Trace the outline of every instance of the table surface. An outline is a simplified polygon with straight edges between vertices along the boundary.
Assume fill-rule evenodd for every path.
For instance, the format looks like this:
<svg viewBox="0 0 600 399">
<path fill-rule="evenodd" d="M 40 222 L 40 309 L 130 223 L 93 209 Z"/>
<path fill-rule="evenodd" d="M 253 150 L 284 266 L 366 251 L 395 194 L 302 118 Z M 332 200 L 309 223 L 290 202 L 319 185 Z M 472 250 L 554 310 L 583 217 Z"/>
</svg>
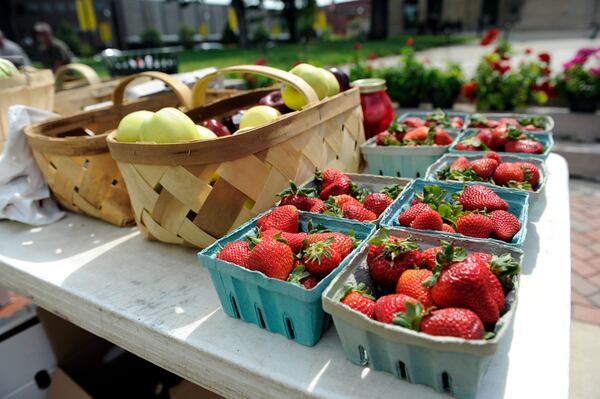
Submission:
<svg viewBox="0 0 600 399">
<path fill-rule="evenodd" d="M 154 242 L 145 241 L 135 228 L 116 228 L 105 223 L 70 213 L 65 219 L 52 225 L 36 228 L 8 221 L 0 222 L 0 284 L 25 294 L 38 304 L 89 331 L 189 380 L 228 397 L 325 397 L 329 398 L 368 397 L 444 397 L 428 387 L 406 383 L 389 374 L 357 366 L 346 360 L 334 327 L 330 328 L 315 347 L 308 348 L 239 320 L 229 318 L 222 310 L 206 269 L 196 264 L 195 250 Z M 569 379 L 570 265 L 568 174 L 566 161 L 553 153 L 547 160 L 550 177 L 543 194 L 530 210 L 519 302 L 513 325 L 500 346 L 484 379 L 480 392 L 481 398 L 548 397 L 568 397 Z"/>
</svg>

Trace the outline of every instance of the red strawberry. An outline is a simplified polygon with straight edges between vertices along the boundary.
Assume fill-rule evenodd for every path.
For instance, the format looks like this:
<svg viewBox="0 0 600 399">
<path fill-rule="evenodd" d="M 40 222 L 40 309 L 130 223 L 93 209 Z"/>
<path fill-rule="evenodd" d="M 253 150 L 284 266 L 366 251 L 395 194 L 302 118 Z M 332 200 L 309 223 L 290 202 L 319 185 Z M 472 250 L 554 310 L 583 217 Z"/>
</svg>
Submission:
<svg viewBox="0 0 600 399">
<path fill-rule="evenodd" d="M 432 210 L 432 209 L 429 205 L 422 203 L 416 203 L 399 215 L 398 220 L 402 226 L 409 227 L 414 220 L 418 214 Z"/>
<path fill-rule="evenodd" d="M 434 269 L 436 265 L 436 261 L 437 253 L 441 251 L 443 247 L 439 246 L 435 246 L 437 247 L 432 247 L 425 250 L 421 253 L 421 256 L 423 264 L 427 269 L 432 270 Z"/>
<path fill-rule="evenodd" d="M 361 205 L 359 206 L 351 204 L 347 204 L 342 208 L 343 216 L 344 218 L 351 219 L 359 221 L 372 221 L 377 219 L 377 215 L 373 212 L 365 208 Z"/>
<path fill-rule="evenodd" d="M 419 127 L 409 131 L 405 134 L 404 139 L 406 141 L 421 142 L 427 140 L 429 128 L 425 126 L 420 126 L 422 127 Z"/>
<path fill-rule="evenodd" d="M 490 218 L 482 214 L 472 213 L 461 216 L 457 221 L 457 232 L 467 236 L 481 238 L 488 238 L 491 236 L 493 229 L 493 223 Z"/>
<path fill-rule="evenodd" d="M 506 125 L 501 125 L 493 129 L 492 134 L 492 138 L 490 148 L 502 151 L 505 145 L 509 140 L 508 135 L 508 130 Z"/>
<path fill-rule="evenodd" d="M 455 149 L 461 151 L 480 151 L 485 149 L 484 144 L 480 140 L 473 137 L 473 138 L 464 139 L 458 143 L 456 144 Z"/>
<path fill-rule="evenodd" d="M 294 262 L 294 257 L 291 248 L 287 245 L 276 240 L 266 239 L 257 244 L 250 253 L 248 260 L 249 269 L 259 271 L 270 277 L 282 280 L 286 280 L 293 268 Z"/>
<path fill-rule="evenodd" d="M 336 169 L 332 168 L 327 168 L 321 173 L 317 173 L 317 179 L 322 181 L 322 186 L 328 185 L 336 181 L 341 179 L 346 180 L 350 179 L 342 172 Z"/>
<path fill-rule="evenodd" d="M 375 302 L 374 318 L 380 322 L 392 324 L 394 318 L 397 313 L 406 311 L 406 302 L 416 304 L 417 300 L 409 296 L 402 294 L 392 294 L 390 295 L 382 296 Z"/>
<path fill-rule="evenodd" d="M 443 308 L 455 307 L 466 308 L 471 310 L 476 313 L 485 325 L 494 325 L 499 318 L 500 310 L 490 286 L 490 274 L 494 277 L 492 272 L 486 267 L 478 263 L 462 261 L 452 264 L 443 270 L 431 290 L 433 300 L 436 305 Z"/>
<path fill-rule="evenodd" d="M 524 171 L 522 167 L 515 163 L 501 163 L 496 169 L 493 176 L 494 182 L 498 185 L 504 186 L 508 186 L 510 182 L 521 182 L 525 181 L 525 175 Z"/>
<path fill-rule="evenodd" d="M 502 162 L 502 160 L 500 156 L 497 152 L 493 151 L 488 151 L 484 157 L 484 158 L 488 158 L 496 160 L 500 165 Z"/>
<path fill-rule="evenodd" d="M 505 144 L 504 151 L 506 152 L 519 153 L 540 154 L 544 152 L 544 148 L 542 144 L 538 141 L 529 139 L 524 140 L 510 141 Z"/>
<path fill-rule="evenodd" d="M 483 129 L 474 136 L 477 139 L 487 147 L 491 147 L 492 146 L 493 136 L 492 131 L 488 129 Z"/>
<path fill-rule="evenodd" d="M 453 308 L 438 309 L 432 311 L 423 318 L 420 325 L 421 331 L 428 334 L 438 336 L 449 336 L 467 339 L 483 339 L 485 334 L 485 328 L 480 318 L 472 311 L 468 309 L 451 307 Z"/>
<path fill-rule="evenodd" d="M 503 117 L 498 119 L 498 122 L 502 124 L 510 125 L 516 128 L 520 126 L 520 124 L 515 118 Z"/>
<path fill-rule="evenodd" d="M 326 276 L 339 265 L 342 259 L 340 254 L 336 247 L 332 244 L 335 238 L 331 237 L 323 241 L 311 244 L 304 249 L 302 261 L 309 273 L 319 276 Z"/>
<path fill-rule="evenodd" d="M 351 181 L 347 178 L 341 178 L 327 185 L 324 182 L 320 193 L 320 197 L 322 200 L 326 200 L 332 196 L 338 196 L 344 194 L 349 194 L 351 190 Z"/>
<path fill-rule="evenodd" d="M 311 198 L 308 197 L 314 194 L 315 189 L 302 189 L 298 188 L 294 182 L 290 182 L 290 188 L 283 191 L 277 195 L 282 198 L 280 202 L 280 206 L 289 205 L 295 206 L 298 210 L 307 211 L 311 208 Z"/>
<path fill-rule="evenodd" d="M 315 233 L 307 235 L 304 241 L 304 245 L 307 246 L 314 243 L 326 240 L 331 237 L 334 238 L 334 242 L 331 245 L 337 249 L 341 256 L 342 260 L 352 252 L 353 248 L 353 244 L 352 239 L 345 234 L 338 232 L 324 232 L 322 233 Z"/>
<path fill-rule="evenodd" d="M 469 162 L 467 158 L 463 156 L 459 156 L 450 166 L 450 169 L 455 170 L 462 170 L 460 171 L 467 169 L 469 166 Z"/>
<path fill-rule="evenodd" d="M 482 262 L 487 265 L 491 264 L 492 259 L 492 255 L 486 253 L 480 252 L 472 252 L 467 255 L 465 261 L 480 262 Z"/>
<path fill-rule="evenodd" d="M 367 257 L 367 263 L 371 277 L 376 284 L 387 289 L 394 287 L 402 273 L 406 270 L 418 266 L 421 262 L 421 257 L 417 246 L 414 242 L 385 234 L 378 236 L 370 241 Z"/>
<path fill-rule="evenodd" d="M 455 129 L 459 129 L 463 127 L 464 123 L 464 119 L 463 121 L 462 117 L 456 116 L 451 118 L 450 123 L 451 127 Z"/>
<path fill-rule="evenodd" d="M 452 233 L 456 233 L 455 229 L 451 226 L 448 224 L 444 223 L 442 226 L 442 231 Z"/>
<path fill-rule="evenodd" d="M 488 158 L 481 158 L 483 159 L 474 160 L 470 162 L 470 166 L 476 174 L 480 177 L 484 179 L 490 179 L 493 175 L 495 170 L 499 163 L 496 160 Z"/>
<path fill-rule="evenodd" d="M 225 245 L 217 255 L 216 258 L 222 260 L 247 268 L 248 266 L 248 257 L 250 253 L 250 247 L 247 241 L 233 241 Z"/>
<path fill-rule="evenodd" d="M 296 233 L 298 230 L 298 212 L 296 207 L 292 205 L 285 205 L 273 209 L 268 213 L 263 216 L 256 222 L 256 226 L 263 231 L 272 228 L 292 233 Z"/>
<path fill-rule="evenodd" d="M 423 281 L 432 275 L 431 270 L 423 269 L 418 270 L 414 269 L 411 269 L 404 271 L 398 280 L 396 287 L 396 294 L 404 294 L 419 300 L 426 309 L 434 305 L 431 295 L 430 288 L 422 285 Z"/>
<path fill-rule="evenodd" d="M 525 180 L 529 182 L 534 189 L 539 184 L 540 178 L 540 172 L 538 168 L 533 164 L 529 162 L 523 162 L 519 164 L 522 166 L 520 167 L 524 170 L 525 176 Z"/>
<path fill-rule="evenodd" d="M 310 203 L 311 205 L 308 211 L 314 213 L 323 213 L 326 209 L 325 203 L 319 198 L 310 198 Z"/>
<path fill-rule="evenodd" d="M 363 202 L 364 208 L 370 210 L 378 216 L 382 214 L 394 200 L 386 194 L 382 193 L 371 193 L 366 196 Z"/>
<path fill-rule="evenodd" d="M 347 306 L 359 312 L 364 314 L 368 317 L 372 319 L 374 315 L 375 307 L 375 302 L 372 296 L 362 293 L 358 291 L 351 291 L 342 298 L 341 302 Z"/>
<path fill-rule="evenodd" d="M 417 128 L 425 125 L 425 122 L 421 119 L 417 117 L 408 117 L 401 121 L 401 123 L 406 125 L 412 128 Z"/>
<path fill-rule="evenodd" d="M 444 129 L 440 128 L 435 128 L 434 136 L 433 140 L 434 144 L 443 146 L 445 145 L 449 145 L 452 143 L 453 139 Z"/>
<path fill-rule="evenodd" d="M 442 230 L 443 221 L 440 215 L 437 211 L 431 209 L 417 215 L 411 224 L 411 228 L 422 230 Z"/>
<path fill-rule="evenodd" d="M 343 208 L 346 204 L 350 204 L 358 206 L 364 206 L 357 199 L 347 194 L 343 194 L 335 197 L 334 198 L 335 202 L 338 207 Z"/>
<path fill-rule="evenodd" d="M 490 212 L 489 216 L 493 224 L 493 230 L 492 235 L 493 237 L 507 242 L 511 242 L 514 236 L 519 232 L 521 225 L 519 219 L 512 214 L 506 211 L 500 210 Z"/>
<path fill-rule="evenodd" d="M 401 144 L 399 140 L 396 135 L 392 133 L 387 131 L 384 131 L 377 134 L 375 139 L 376 145 L 382 146 L 399 145 Z"/>
<path fill-rule="evenodd" d="M 320 280 L 315 276 L 306 271 L 305 266 L 296 260 L 292 271 L 289 275 L 287 281 L 301 286 L 307 289 L 312 289 L 318 284 Z"/>
<path fill-rule="evenodd" d="M 489 211 L 498 210 L 508 210 L 508 203 L 492 190 L 486 186 L 480 185 L 472 185 L 466 187 L 458 199 L 458 202 L 462 205 L 465 210 L 485 210 Z"/>
<path fill-rule="evenodd" d="M 493 273 L 484 273 L 487 277 L 487 285 L 488 291 L 494 300 L 499 310 L 502 311 L 504 307 L 505 302 L 505 298 L 504 291 L 500 282 L 496 275 L 492 272 Z M 485 257 L 479 256 L 465 259 L 465 262 L 471 262 L 479 265 L 490 270 L 491 262 L 485 261 Z"/>
<path fill-rule="evenodd" d="M 279 234 L 280 239 L 285 240 L 295 254 L 299 253 L 302 248 L 304 239 L 306 238 L 307 234 L 303 232 L 294 233 L 290 233 L 277 229 L 267 229 L 261 233 L 261 239 L 272 239 Z"/>
</svg>

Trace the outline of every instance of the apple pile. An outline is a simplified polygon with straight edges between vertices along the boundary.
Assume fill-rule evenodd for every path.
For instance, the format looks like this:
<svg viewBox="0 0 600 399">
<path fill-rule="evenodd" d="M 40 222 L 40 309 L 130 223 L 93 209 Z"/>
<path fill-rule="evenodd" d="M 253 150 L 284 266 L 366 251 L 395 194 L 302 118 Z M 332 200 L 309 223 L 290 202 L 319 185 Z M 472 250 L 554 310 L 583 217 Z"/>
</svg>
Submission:
<svg viewBox="0 0 600 399">
<path fill-rule="evenodd" d="M 533 135 L 527 135 L 517 128 L 510 124 L 501 124 L 492 129 L 482 129 L 474 135 L 464 138 L 456 144 L 455 149 L 459 151 L 486 151 L 491 150 L 503 152 L 514 153 L 541 154 L 545 151 L 543 144 Z"/>
<path fill-rule="evenodd" d="M 298 210 L 292 205 L 284 205 L 274 209 L 257 220 L 255 231 L 245 236 L 243 240 L 232 241 L 225 245 L 219 252 L 216 257 L 221 260 L 229 262 L 244 268 L 260 272 L 268 277 L 286 281 L 300 286 L 306 289 L 312 289 L 325 277 L 335 269 L 352 251 L 360 242 L 350 235 L 340 232 L 326 230 L 320 226 L 314 231 L 309 223 L 308 231 L 302 231 L 299 223 Z"/>
<path fill-rule="evenodd" d="M 383 229 L 369 242 L 366 262 L 373 285 L 374 293 L 363 283 L 347 287 L 339 296 L 340 302 L 349 308 L 381 323 L 391 324 L 436 336 L 450 336 L 468 339 L 488 339 L 492 337 L 495 326 L 502 314 L 506 312 L 506 295 L 514 286 L 512 277 L 519 274 L 520 264 L 508 253 L 498 256 L 483 252 L 469 252 L 465 249 L 441 240 L 437 246 L 425 248 L 410 237 L 395 237 Z"/>
<path fill-rule="evenodd" d="M 365 187 L 361 188 L 354 184 L 348 176 L 341 171 L 331 168 L 327 168 L 322 173 L 317 172 L 315 176 L 316 188 L 299 188 L 291 181 L 290 187 L 277 195 L 281 198 L 280 205 L 292 205 L 303 211 L 322 214 L 365 222 L 375 220 L 388 208 L 401 192 L 402 188 L 398 185 L 392 185 L 384 188 L 379 192 L 371 192 Z"/>
<path fill-rule="evenodd" d="M 522 131 L 539 132 L 545 131 L 545 118 L 542 116 L 530 116 L 519 118 L 519 119 L 507 117 L 503 117 L 496 119 L 490 119 L 483 115 L 479 114 L 473 114 L 471 117 L 468 128 L 476 128 L 493 129 L 502 125 L 515 127 L 514 128 Z"/>
<path fill-rule="evenodd" d="M 503 162 L 501 157 L 495 151 L 489 151 L 481 158 L 475 159 L 470 161 L 464 156 L 459 157 L 451 164 L 442 168 L 437 171 L 437 178 L 440 180 L 449 180 L 466 182 L 471 181 L 486 182 L 491 184 L 530 191 L 534 191 L 539 188 L 541 175 L 539 170 L 532 162 Z"/>
<path fill-rule="evenodd" d="M 458 233 L 469 237 L 482 238 L 493 238 L 510 243 L 521 228 L 521 224 L 518 218 L 508 211 L 509 204 L 491 189 L 483 185 L 468 185 L 461 191 L 454 194 L 452 199 L 447 199 L 447 191 L 436 185 L 424 185 L 422 193 L 415 193 L 409 208 L 400 213 L 398 217 L 398 222 L 401 226 L 410 227 L 414 229 L 440 231 L 451 233 Z"/>
</svg>

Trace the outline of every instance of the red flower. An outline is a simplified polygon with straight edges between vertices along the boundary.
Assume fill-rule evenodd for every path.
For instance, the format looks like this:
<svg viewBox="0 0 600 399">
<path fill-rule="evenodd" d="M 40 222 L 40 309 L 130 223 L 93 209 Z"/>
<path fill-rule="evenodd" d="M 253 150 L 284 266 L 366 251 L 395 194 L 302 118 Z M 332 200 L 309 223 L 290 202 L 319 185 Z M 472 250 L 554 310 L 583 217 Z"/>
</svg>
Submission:
<svg viewBox="0 0 600 399">
<path fill-rule="evenodd" d="M 368 54 L 367 59 L 370 60 L 376 60 L 378 57 L 376 53 L 372 52 Z"/>
<path fill-rule="evenodd" d="M 267 60 L 264 58 L 260 58 L 255 61 L 255 65 L 265 65 L 267 64 Z"/>
<path fill-rule="evenodd" d="M 531 48 L 525 48 L 524 52 L 528 55 L 532 53 L 532 52 Z"/>
<path fill-rule="evenodd" d="M 501 55 L 501 60 L 506 61 L 510 59 L 511 58 L 507 55 Z"/>
<path fill-rule="evenodd" d="M 406 40 L 406 45 L 411 47 L 413 46 L 415 42 L 414 38 L 410 37 Z"/>
<path fill-rule="evenodd" d="M 472 81 L 470 82 L 466 82 L 462 85 L 461 89 L 461 93 L 463 96 L 471 101 L 475 101 L 475 93 L 478 87 L 478 85 L 476 81 Z"/>
<path fill-rule="evenodd" d="M 551 57 L 549 53 L 547 53 L 543 52 L 545 53 L 540 53 L 539 52 L 538 57 L 542 62 L 546 63 L 550 63 Z"/>
<path fill-rule="evenodd" d="M 550 75 L 551 73 L 551 68 L 547 67 L 544 67 L 542 71 L 544 75 Z"/>
<path fill-rule="evenodd" d="M 490 44 L 494 42 L 498 37 L 500 33 L 500 29 L 495 28 L 489 30 L 485 32 L 484 36 L 480 42 L 480 45 L 485 46 Z"/>
<path fill-rule="evenodd" d="M 356 42 L 354 45 L 354 50 L 359 50 L 363 47 L 362 46 L 360 42 Z"/>
</svg>

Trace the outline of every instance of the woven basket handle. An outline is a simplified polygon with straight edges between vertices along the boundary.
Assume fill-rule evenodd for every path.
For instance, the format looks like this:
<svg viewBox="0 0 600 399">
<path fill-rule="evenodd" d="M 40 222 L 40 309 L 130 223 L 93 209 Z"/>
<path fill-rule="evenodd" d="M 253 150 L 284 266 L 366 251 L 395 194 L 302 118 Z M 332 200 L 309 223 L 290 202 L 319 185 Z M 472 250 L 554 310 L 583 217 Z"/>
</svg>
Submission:
<svg viewBox="0 0 600 399">
<path fill-rule="evenodd" d="M 73 63 L 62 66 L 56 71 L 55 78 L 55 89 L 57 92 L 63 90 L 64 79 L 69 72 L 74 72 L 82 77 L 86 81 L 88 85 L 92 85 L 97 84 L 101 82 L 100 78 L 94 69 L 84 64 Z"/>
<path fill-rule="evenodd" d="M 141 77 L 148 77 L 159 80 L 166 84 L 177 96 L 180 101 L 180 104 L 187 109 L 191 109 L 192 99 L 192 93 L 187 85 L 167 74 L 155 71 L 145 71 L 140 73 L 124 77 L 115 88 L 113 94 L 113 106 L 122 106 L 126 87 L 133 81 Z"/>
<path fill-rule="evenodd" d="M 193 108 L 203 106 L 206 102 L 205 95 L 209 82 L 219 76 L 228 73 L 251 73 L 267 77 L 290 85 L 303 94 L 307 101 L 308 105 L 319 101 L 317 94 L 311 86 L 299 77 L 288 72 L 271 67 L 258 65 L 241 65 L 223 68 L 203 77 L 197 81 L 193 88 Z"/>
</svg>

